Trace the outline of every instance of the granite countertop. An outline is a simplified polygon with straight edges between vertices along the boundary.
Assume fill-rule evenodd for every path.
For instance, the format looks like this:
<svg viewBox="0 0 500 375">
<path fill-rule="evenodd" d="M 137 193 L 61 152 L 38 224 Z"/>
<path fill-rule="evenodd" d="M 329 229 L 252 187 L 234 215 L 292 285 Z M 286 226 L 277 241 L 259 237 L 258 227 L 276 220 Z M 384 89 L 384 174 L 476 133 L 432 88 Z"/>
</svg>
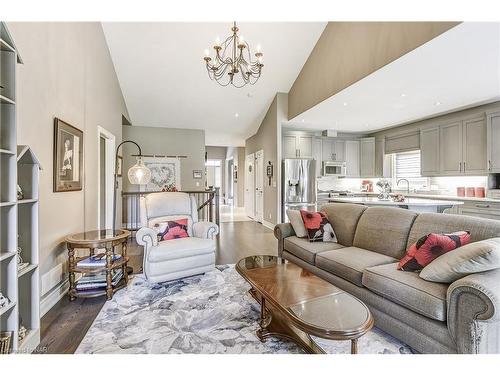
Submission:
<svg viewBox="0 0 500 375">
<path fill-rule="evenodd" d="M 426 199 L 420 198 L 408 197 L 402 202 L 396 202 L 392 200 L 384 201 L 380 200 L 376 197 L 334 197 L 329 199 L 330 202 L 355 203 L 361 204 L 372 205 L 399 206 L 439 206 L 462 205 L 463 201 L 444 200 L 434 199 Z"/>
</svg>

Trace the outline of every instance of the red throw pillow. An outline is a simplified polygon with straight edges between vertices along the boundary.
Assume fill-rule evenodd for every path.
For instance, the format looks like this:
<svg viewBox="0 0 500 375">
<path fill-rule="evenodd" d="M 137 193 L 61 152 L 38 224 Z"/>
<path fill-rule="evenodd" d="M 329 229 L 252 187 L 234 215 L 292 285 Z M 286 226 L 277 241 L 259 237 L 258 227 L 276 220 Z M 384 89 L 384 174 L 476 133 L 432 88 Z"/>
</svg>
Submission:
<svg viewBox="0 0 500 375">
<path fill-rule="evenodd" d="M 189 237 L 187 230 L 188 219 L 179 219 L 174 221 L 170 221 L 161 224 L 166 225 L 165 229 L 159 234 L 160 240 L 169 240 L 181 238 Z"/>
<path fill-rule="evenodd" d="M 399 262 L 397 269 L 405 271 L 420 271 L 435 259 L 444 254 L 470 242 L 471 236 L 469 231 L 461 231 L 448 234 L 439 234 L 431 233 L 422 237 L 415 243 L 411 245 L 406 254 Z"/>
<path fill-rule="evenodd" d="M 313 212 L 304 210 L 300 210 L 300 213 L 310 242 L 322 241 L 327 242 L 337 242 L 337 239 L 332 227 L 328 220 L 327 216 L 322 212 Z"/>
</svg>

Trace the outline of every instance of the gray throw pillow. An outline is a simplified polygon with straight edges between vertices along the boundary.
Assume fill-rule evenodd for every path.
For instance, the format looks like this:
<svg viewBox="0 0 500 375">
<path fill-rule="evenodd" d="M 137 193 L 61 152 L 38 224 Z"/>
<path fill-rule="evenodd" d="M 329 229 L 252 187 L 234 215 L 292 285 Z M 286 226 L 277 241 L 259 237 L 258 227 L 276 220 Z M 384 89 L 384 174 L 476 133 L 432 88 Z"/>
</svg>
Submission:
<svg viewBox="0 0 500 375">
<path fill-rule="evenodd" d="M 500 268 L 500 238 L 492 238 L 467 244 L 442 255 L 423 268 L 419 275 L 423 279 L 434 282 L 451 283 L 467 275 Z"/>
<path fill-rule="evenodd" d="M 295 232 L 296 236 L 300 238 L 307 237 L 307 232 L 302 218 L 299 210 L 294 210 L 288 209 L 287 208 L 286 213 L 291 224 Z"/>
</svg>

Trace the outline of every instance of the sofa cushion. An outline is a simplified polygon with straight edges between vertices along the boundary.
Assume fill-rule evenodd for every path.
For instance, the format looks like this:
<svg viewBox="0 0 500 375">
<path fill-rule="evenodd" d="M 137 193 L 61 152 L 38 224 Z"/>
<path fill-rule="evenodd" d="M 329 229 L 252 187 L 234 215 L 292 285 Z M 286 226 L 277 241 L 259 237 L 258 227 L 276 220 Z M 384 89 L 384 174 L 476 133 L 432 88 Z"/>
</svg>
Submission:
<svg viewBox="0 0 500 375">
<path fill-rule="evenodd" d="M 479 241 L 465 245 L 451 252 L 447 253 L 433 261 L 420 272 L 419 276 L 424 279 L 430 281 L 446 283 L 451 283 L 470 274 L 482 272 L 500 268 L 500 238 L 493 238 L 485 240 Z"/>
<path fill-rule="evenodd" d="M 397 261 L 397 259 L 378 253 L 355 247 L 346 247 L 341 249 L 323 252 L 317 254 L 315 263 L 317 267 L 343 278 L 359 286 L 362 286 L 362 279 L 363 271 L 368 267 L 390 263 Z"/>
<path fill-rule="evenodd" d="M 340 249 L 344 247 L 338 243 L 330 242 L 311 242 L 306 238 L 299 238 L 295 236 L 285 238 L 284 243 L 284 250 L 285 250 L 299 258 L 313 265 L 315 261 L 316 254 L 327 251 L 331 250 Z"/>
<path fill-rule="evenodd" d="M 420 238 L 425 235 L 432 232 L 437 233 L 450 233 L 465 230 L 469 231 L 471 235 L 471 242 L 479 241 L 495 237 L 500 237 L 500 221 L 463 215 L 428 213 L 421 213 L 416 219 L 411 229 L 407 244 L 407 249 Z"/>
<path fill-rule="evenodd" d="M 437 283 L 426 281 L 420 278 L 417 273 L 401 271 L 397 270 L 397 263 L 383 265 L 367 268 L 363 274 L 362 282 L 365 287 L 378 294 L 413 311 L 430 318 L 441 321 L 445 321 L 447 313 L 446 292 L 447 294 L 448 284 Z"/>
<path fill-rule="evenodd" d="M 404 256 L 409 233 L 413 223 L 418 214 L 414 212 L 405 209 L 388 207 L 369 207 L 362 215 L 357 226 L 353 246 L 369 250 L 395 258 L 399 259 Z"/>
<path fill-rule="evenodd" d="M 149 262 L 161 262 L 174 259 L 183 258 L 215 252 L 216 245 L 214 240 L 208 239 L 203 239 L 195 237 L 186 237 L 177 239 L 164 241 L 159 242 L 158 246 L 153 246 L 149 251 L 148 258 Z"/>
<path fill-rule="evenodd" d="M 300 211 L 298 210 L 287 209 L 286 212 L 288 218 L 290 223 L 292 226 L 295 233 L 297 237 L 302 238 L 307 237 L 307 231 L 304 224 Z"/>
<path fill-rule="evenodd" d="M 344 203 L 329 203 L 321 207 L 321 210 L 325 213 L 333 228 L 337 237 L 338 243 L 344 246 L 352 246 L 355 231 L 360 217 L 367 207 L 361 205 Z"/>
</svg>

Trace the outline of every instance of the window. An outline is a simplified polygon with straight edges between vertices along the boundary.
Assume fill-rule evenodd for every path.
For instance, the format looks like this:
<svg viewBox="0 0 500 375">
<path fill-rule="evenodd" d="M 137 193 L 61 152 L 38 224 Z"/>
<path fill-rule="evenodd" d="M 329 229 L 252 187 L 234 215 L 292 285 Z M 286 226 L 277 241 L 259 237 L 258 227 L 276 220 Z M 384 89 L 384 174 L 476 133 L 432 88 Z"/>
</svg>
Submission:
<svg viewBox="0 0 500 375">
<path fill-rule="evenodd" d="M 393 185 L 396 190 L 397 182 L 401 179 L 406 179 L 409 181 L 411 189 L 419 189 L 429 185 L 429 179 L 420 175 L 421 170 L 420 167 L 420 150 L 415 151 L 398 153 L 393 154 Z M 400 185 L 400 188 L 404 188 L 404 185 Z"/>
</svg>

